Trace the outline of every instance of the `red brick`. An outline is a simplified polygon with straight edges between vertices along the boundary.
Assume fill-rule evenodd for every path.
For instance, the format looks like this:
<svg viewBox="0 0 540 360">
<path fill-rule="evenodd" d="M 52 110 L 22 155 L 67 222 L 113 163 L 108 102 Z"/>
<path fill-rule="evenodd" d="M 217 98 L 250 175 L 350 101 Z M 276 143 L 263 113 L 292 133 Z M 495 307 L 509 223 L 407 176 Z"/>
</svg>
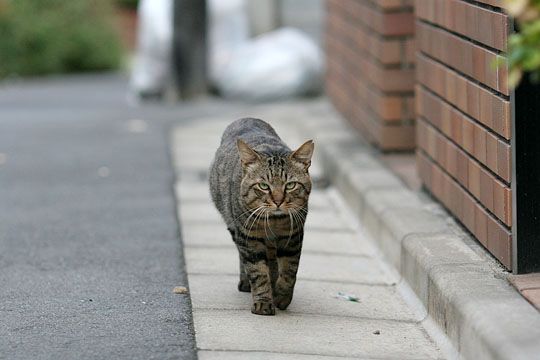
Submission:
<svg viewBox="0 0 540 360">
<path fill-rule="evenodd" d="M 486 131 L 478 126 L 474 126 L 474 143 L 473 145 L 474 151 L 473 153 L 476 159 L 485 164 L 487 162 L 486 135 Z"/>
<path fill-rule="evenodd" d="M 482 206 L 462 188 L 452 179 L 447 175 L 443 173 L 438 166 L 434 164 L 420 151 L 418 155 L 419 168 L 430 168 L 431 183 L 425 185 L 432 191 L 433 195 L 441 200 L 446 207 L 450 209 L 450 199 L 442 193 L 442 189 L 447 188 L 450 184 L 451 192 L 450 196 L 461 197 L 461 209 L 458 219 L 477 237 L 483 237 L 480 240 L 493 255 L 507 268 L 511 268 L 511 235 L 509 230 L 495 220 L 495 218 L 485 211 Z M 484 228 L 484 218 L 487 222 Z M 455 208 L 455 201 L 451 205 Z"/>
<path fill-rule="evenodd" d="M 424 87 L 419 86 L 416 91 L 418 102 L 418 114 L 424 118 L 431 124 L 437 128 L 457 145 L 507 182 L 511 181 L 503 171 L 502 173 L 498 162 L 499 140 L 497 137 L 474 121 L 453 108 L 438 97 L 426 91 Z M 509 145 L 503 143 L 501 152 L 505 155 L 506 159 L 509 155 Z M 471 133 L 464 133 L 462 128 L 472 128 L 472 139 L 470 138 Z M 466 148 L 472 144 L 472 149 Z"/>
<path fill-rule="evenodd" d="M 494 208 L 494 184 L 495 180 L 485 169 L 481 168 L 480 175 L 480 196 L 476 198 L 479 199 L 482 204 L 491 211 L 493 212 Z"/>
<path fill-rule="evenodd" d="M 400 12 L 398 13 L 387 13 L 382 16 L 380 28 L 378 30 L 381 34 L 386 36 L 405 35 L 414 34 L 414 14 L 411 12 Z"/>
<path fill-rule="evenodd" d="M 418 47 L 421 51 L 459 71 L 469 76 L 506 95 L 509 95 L 509 90 L 498 79 L 497 71 L 493 70 L 491 65 L 497 57 L 497 54 L 489 50 L 485 49 L 445 31 L 426 24 L 421 22 L 417 22 L 416 32 L 421 34 L 421 38 L 427 40 L 418 42 Z M 479 72 L 473 65 L 472 59 L 480 52 L 483 52 L 484 62 L 484 72 Z"/>
<path fill-rule="evenodd" d="M 485 210 L 479 206 L 475 206 L 475 222 L 474 233 L 477 238 L 483 245 L 487 247 L 488 241 L 488 218 L 489 216 Z"/>
<path fill-rule="evenodd" d="M 472 195 L 478 199 L 480 199 L 481 179 L 481 169 L 479 165 L 472 161 L 468 161 L 468 188 Z"/>
<path fill-rule="evenodd" d="M 510 140 L 510 102 L 486 90 L 471 82 L 456 72 L 437 63 L 423 55 L 419 54 L 417 57 L 417 67 L 428 75 L 417 78 L 419 82 L 437 94 L 443 99 L 451 103 L 467 115 L 473 117 L 476 113 L 478 117 L 475 119 L 505 138 Z M 469 107 L 468 98 L 468 92 L 474 93 L 473 96 L 479 100 L 479 110 L 477 111 Z M 456 83 L 455 90 L 455 95 L 446 91 L 452 87 L 451 85 L 441 86 L 450 83 Z"/>
<path fill-rule="evenodd" d="M 426 1 L 418 3 L 417 12 L 417 17 L 438 25 L 449 30 L 480 42 L 492 47 L 503 51 L 506 49 L 507 27 L 507 15 L 477 6 L 473 4 L 457 0 L 447 0 L 443 1 Z M 429 7 L 431 11 L 418 11 L 418 9 Z"/>
</svg>

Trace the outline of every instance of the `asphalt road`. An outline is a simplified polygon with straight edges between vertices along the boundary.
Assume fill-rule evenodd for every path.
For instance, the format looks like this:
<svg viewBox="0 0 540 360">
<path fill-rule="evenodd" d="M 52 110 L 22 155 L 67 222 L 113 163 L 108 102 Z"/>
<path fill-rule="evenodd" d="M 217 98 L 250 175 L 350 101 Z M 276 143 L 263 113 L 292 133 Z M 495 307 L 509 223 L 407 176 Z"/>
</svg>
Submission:
<svg viewBox="0 0 540 360">
<path fill-rule="evenodd" d="M 173 287 L 187 284 L 173 194 L 173 177 L 168 148 L 168 130 L 172 124 L 203 115 L 232 110 L 234 105 L 208 101 L 170 106 L 129 107 L 125 97 L 126 79 L 114 75 L 46 79 L 0 86 L 0 359 L 191 359 L 196 357 L 189 296 L 173 294 Z M 144 119 L 142 123 L 131 119 Z"/>
</svg>

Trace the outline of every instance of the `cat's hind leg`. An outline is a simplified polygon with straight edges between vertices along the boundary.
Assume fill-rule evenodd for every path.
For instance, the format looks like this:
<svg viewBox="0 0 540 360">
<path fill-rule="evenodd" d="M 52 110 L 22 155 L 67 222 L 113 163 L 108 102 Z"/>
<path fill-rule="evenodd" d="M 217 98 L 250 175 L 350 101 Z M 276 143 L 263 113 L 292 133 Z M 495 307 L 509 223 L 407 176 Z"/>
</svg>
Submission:
<svg viewBox="0 0 540 360">
<path fill-rule="evenodd" d="M 250 292 L 251 288 L 249 280 L 246 273 L 244 264 L 243 263 L 242 258 L 243 257 L 239 256 L 239 261 L 240 277 L 238 285 L 238 290 L 241 292 Z"/>
<path fill-rule="evenodd" d="M 242 260 L 242 257 L 239 253 L 239 280 L 238 285 L 237 287 L 240 292 L 250 292 L 251 290 L 250 284 L 246 274 L 245 268 L 244 264 Z M 233 242 L 237 242 L 235 238 L 236 234 L 236 231 L 230 228 L 228 228 L 228 230 L 232 236 Z"/>
</svg>

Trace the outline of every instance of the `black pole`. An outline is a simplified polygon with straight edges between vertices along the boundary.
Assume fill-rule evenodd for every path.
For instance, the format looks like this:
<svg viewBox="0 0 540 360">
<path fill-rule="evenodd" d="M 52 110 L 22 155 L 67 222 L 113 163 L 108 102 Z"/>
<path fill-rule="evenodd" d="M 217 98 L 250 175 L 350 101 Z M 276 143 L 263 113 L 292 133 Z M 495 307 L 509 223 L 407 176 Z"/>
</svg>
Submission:
<svg viewBox="0 0 540 360">
<path fill-rule="evenodd" d="M 512 97 L 513 107 L 512 158 L 513 174 L 512 180 L 513 208 L 513 272 L 517 274 L 536 272 L 540 272 L 540 139 L 540 84 L 532 84 L 527 73 L 521 83 L 515 90 Z"/>
<path fill-rule="evenodd" d="M 174 0 L 174 24 L 173 47 L 173 67 L 175 72 L 176 82 L 181 98 L 185 100 L 204 94 L 207 90 L 206 56 L 207 52 L 206 39 L 207 20 L 206 5 L 206 0 Z"/>
</svg>

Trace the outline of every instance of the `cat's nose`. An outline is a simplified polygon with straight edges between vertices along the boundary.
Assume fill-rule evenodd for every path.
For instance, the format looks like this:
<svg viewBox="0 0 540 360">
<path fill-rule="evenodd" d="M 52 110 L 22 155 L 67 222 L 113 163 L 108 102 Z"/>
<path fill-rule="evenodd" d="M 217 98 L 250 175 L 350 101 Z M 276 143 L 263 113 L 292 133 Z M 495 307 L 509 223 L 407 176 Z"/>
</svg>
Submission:
<svg viewBox="0 0 540 360">
<path fill-rule="evenodd" d="M 285 198 L 283 193 L 278 192 L 274 192 L 272 195 L 272 199 L 275 205 L 278 207 L 284 202 L 284 198 Z"/>
</svg>

